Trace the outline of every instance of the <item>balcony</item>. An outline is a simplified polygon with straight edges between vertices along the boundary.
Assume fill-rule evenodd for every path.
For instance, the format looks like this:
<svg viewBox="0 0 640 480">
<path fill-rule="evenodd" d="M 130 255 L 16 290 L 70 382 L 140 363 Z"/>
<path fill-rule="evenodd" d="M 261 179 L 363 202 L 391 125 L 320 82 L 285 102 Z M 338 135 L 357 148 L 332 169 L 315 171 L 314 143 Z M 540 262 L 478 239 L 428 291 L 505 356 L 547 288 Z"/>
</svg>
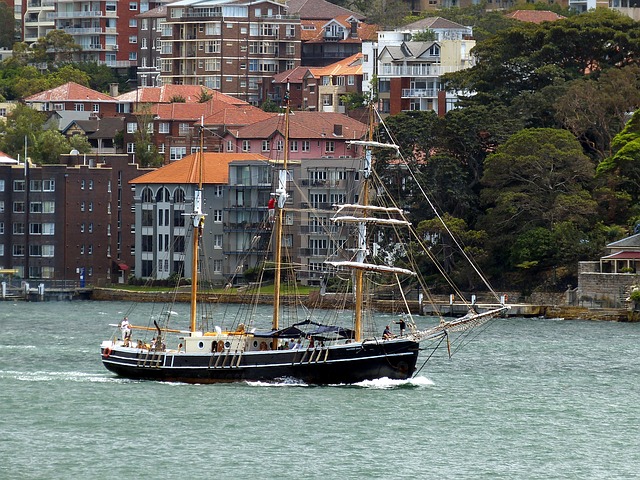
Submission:
<svg viewBox="0 0 640 480">
<path fill-rule="evenodd" d="M 47 13 L 47 19 L 57 19 L 80 18 L 91 18 L 102 17 L 104 14 L 100 11 L 75 11 L 71 12 L 59 12 Z"/>
<path fill-rule="evenodd" d="M 437 90 L 433 89 L 402 89 L 402 98 L 437 98 Z"/>
<path fill-rule="evenodd" d="M 446 67 L 438 65 L 417 65 L 413 66 L 409 65 L 382 65 L 379 70 L 379 77 L 438 77 L 446 73 L 450 73 L 464 69 L 466 67 L 460 66 L 446 66 Z"/>
<path fill-rule="evenodd" d="M 98 27 L 86 28 L 68 27 L 63 29 L 65 33 L 72 35 L 87 34 L 100 34 L 104 32 L 103 28 Z"/>
</svg>

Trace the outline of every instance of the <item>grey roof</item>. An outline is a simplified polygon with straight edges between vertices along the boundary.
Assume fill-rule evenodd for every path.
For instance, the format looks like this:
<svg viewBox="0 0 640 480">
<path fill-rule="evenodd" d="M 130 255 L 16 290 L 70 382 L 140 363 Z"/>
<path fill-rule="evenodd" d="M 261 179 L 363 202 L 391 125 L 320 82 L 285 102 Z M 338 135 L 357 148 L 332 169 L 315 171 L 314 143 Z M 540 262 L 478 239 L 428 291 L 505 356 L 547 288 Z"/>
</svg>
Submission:
<svg viewBox="0 0 640 480">
<path fill-rule="evenodd" d="M 329 20 L 342 15 L 351 15 L 359 20 L 365 19 L 365 16 L 343 7 L 336 5 L 325 0 L 289 0 L 288 7 L 290 14 L 299 14 L 302 20 Z"/>
<path fill-rule="evenodd" d="M 99 120 L 95 119 L 85 120 L 80 120 L 73 122 L 84 131 L 88 138 L 92 139 L 99 138 L 114 138 L 117 132 L 124 129 L 124 117 L 106 117 Z M 71 127 L 72 123 L 68 126 Z"/>
<path fill-rule="evenodd" d="M 439 42 L 404 42 L 400 45 L 393 46 L 388 46 L 384 48 L 394 60 L 418 58 L 433 45 Z"/>
<path fill-rule="evenodd" d="M 640 248 L 640 233 L 638 233 L 611 243 L 607 244 L 607 248 L 627 248 L 631 247 Z"/>
<path fill-rule="evenodd" d="M 428 29 L 432 30 L 449 29 L 464 29 L 469 28 L 462 25 L 452 21 L 446 19 L 441 17 L 427 17 L 399 28 L 398 30 L 423 30 Z"/>
<path fill-rule="evenodd" d="M 72 122 L 79 120 L 88 120 L 92 113 L 88 111 L 82 111 L 59 110 L 52 112 L 49 118 L 45 123 L 45 124 L 50 126 L 55 125 L 58 130 L 62 131 L 67 129 Z"/>
</svg>

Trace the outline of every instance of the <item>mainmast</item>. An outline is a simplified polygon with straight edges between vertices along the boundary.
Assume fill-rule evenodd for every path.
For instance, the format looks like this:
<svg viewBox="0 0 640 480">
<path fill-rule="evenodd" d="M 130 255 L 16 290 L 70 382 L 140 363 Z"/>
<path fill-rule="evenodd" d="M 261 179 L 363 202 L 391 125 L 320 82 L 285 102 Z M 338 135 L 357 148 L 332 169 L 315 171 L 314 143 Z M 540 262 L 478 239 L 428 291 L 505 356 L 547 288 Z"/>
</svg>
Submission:
<svg viewBox="0 0 640 480">
<path fill-rule="evenodd" d="M 284 151 L 282 168 L 278 170 L 278 182 L 275 194 L 277 205 L 274 228 L 275 242 L 274 262 L 275 266 L 274 283 L 273 315 L 272 328 L 274 331 L 279 329 L 280 297 L 280 289 L 282 264 L 282 236 L 284 212 L 285 203 L 288 196 L 286 190 L 289 147 L 289 115 L 290 111 L 289 98 L 289 84 L 287 84 L 287 89 L 285 93 L 285 117 L 284 140 Z M 277 350 L 277 338 L 274 338 L 272 348 Z"/>
<path fill-rule="evenodd" d="M 197 155 L 195 168 L 197 168 L 198 182 L 197 187 L 194 193 L 194 204 L 191 216 L 193 231 L 192 258 L 191 269 L 192 273 L 190 311 L 190 332 L 196 332 L 197 306 L 198 272 L 199 241 L 203 231 L 205 214 L 203 214 L 202 209 L 203 168 L 204 162 L 203 152 L 204 122 L 203 117 L 201 117 L 200 134 L 200 147 Z"/>
<path fill-rule="evenodd" d="M 364 149 L 363 181 L 361 192 L 361 204 L 364 208 L 363 213 L 363 221 L 357 223 L 357 233 L 356 262 L 360 263 L 364 263 L 368 254 L 366 239 L 367 230 L 366 225 L 366 221 L 369 191 L 369 181 L 372 171 L 371 147 L 366 145 Z M 354 273 L 355 277 L 355 294 L 354 331 L 355 341 L 361 341 L 362 337 L 362 320 L 364 296 L 363 285 L 364 270 L 360 269 L 356 269 Z M 373 141 L 373 109 L 370 105 L 369 114 L 369 122 L 368 140 Z"/>
</svg>

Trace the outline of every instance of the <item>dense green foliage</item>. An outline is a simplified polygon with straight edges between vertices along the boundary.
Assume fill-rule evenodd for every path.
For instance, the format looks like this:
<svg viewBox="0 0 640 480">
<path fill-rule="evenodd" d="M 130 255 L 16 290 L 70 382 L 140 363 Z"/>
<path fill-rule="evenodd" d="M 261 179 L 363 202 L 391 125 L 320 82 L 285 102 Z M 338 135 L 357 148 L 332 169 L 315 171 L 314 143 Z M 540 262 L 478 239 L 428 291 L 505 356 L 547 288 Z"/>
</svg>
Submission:
<svg viewBox="0 0 640 480">
<path fill-rule="evenodd" d="M 405 112 L 386 119 L 386 125 L 432 201 L 454 227 L 447 232 L 429 211 L 422 192 L 407 188 L 402 176 L 382 152 L 378 156 L 384 181 L 393 188 L 413 214 L 412 220 L 448 273 L 470 288 L 482 288 L 453 253 L 453 235 L 499 288 L 519 288 L 526 292 L 539 288 L 564 290 L 567 284 L 576 284 L 578 261 L 599 258 L 606 243 L 631 233 L 640 219 L 640 116 L 628 114 L 640 106 L 640 70 L 636 53 L 640 48 L 640 23 L 606 9 L 602 9 L 539 25 L 500 19 L 497 12 L 475 12 L 474 8 L 442 11 L 443 16 L 483 31 L 474 51 L 478 59 L 474 67 L 444 76 L 448 89 L 459 92 L 474 92 L 461 99 L 460 107 L 440 117 L 431 112 Z M 388 134 L 381 130 L 381 141 Z M 431 273 L 425 261 L 424 271 Z"/>
</svg>

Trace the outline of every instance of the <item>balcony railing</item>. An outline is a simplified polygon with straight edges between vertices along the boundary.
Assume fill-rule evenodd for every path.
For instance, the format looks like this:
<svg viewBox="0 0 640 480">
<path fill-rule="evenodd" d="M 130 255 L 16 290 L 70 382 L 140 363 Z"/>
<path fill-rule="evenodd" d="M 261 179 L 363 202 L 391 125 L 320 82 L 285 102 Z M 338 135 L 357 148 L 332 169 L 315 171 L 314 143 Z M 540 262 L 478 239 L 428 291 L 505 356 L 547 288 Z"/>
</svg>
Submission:
<svg viewBox="0 0 640 480">
<path fill-rule="evenodd" d="M 71 35 L 78 34 L 99 34 L 104 32 L 104 29 L 103 29 L 99 27 L 83 28 L 78 28 L 68 27 L 63 29 L 65 32 Z"/>
<path fill-rule="evenodd" d="M 433 89 L 402 89 L 402 98 L 437 98 L 437 90 Z"/>
<path fill-rule="evenodd" d="M 459 66 L 450 66 L 428 65 L 417 65 L 413 66 L 409 65 L 384 65 L 379 70 L 379 76 L 396 76 L 411 77 L 409 76 L 418 77 L 437 77 L 447 73 L 458 71 L 465 67 Z"/>
<path fill-rule="evenodd" d="M 47 13 L 47 18 L 51 19 L 74 18 L 83 18 L 100 17 L 104 14 L 100 11 L 74 11 L 72 12 L 53 12 Z"/>
</svg>

